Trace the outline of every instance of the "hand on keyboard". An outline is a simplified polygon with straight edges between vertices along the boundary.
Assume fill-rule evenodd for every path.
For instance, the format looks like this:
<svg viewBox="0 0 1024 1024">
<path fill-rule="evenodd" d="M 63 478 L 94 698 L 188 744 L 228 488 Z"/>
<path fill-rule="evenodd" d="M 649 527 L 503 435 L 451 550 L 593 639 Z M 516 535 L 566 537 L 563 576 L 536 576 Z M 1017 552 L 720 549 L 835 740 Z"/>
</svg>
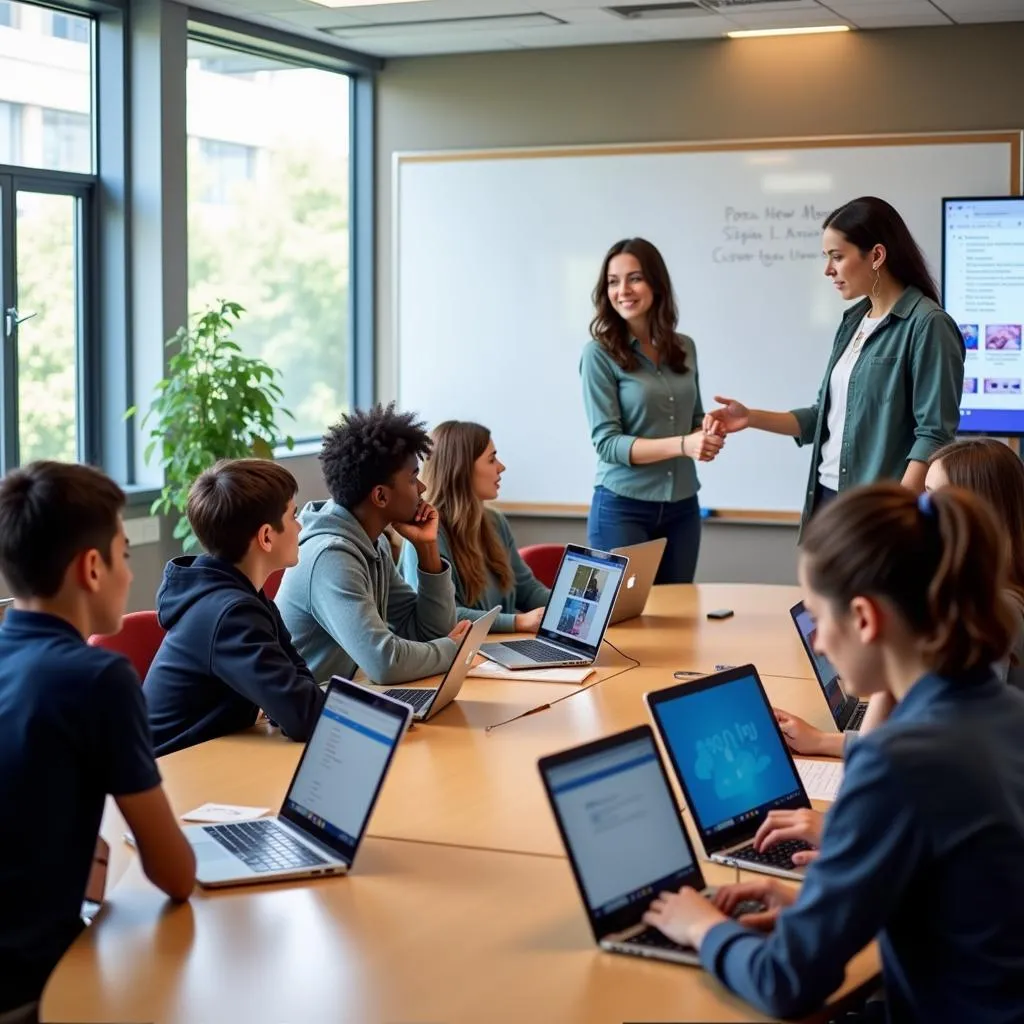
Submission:
<svg viewBox="0 0 1024 1024">
<path fill-rule="evenodd" d="M 675 943 L 698 950 L 705 935 L 711 928 L 727 919 L 728 915 L 737 908 L 740 901 L 734 901 L 731 911 L 725 911 L 718 905 L 717 896 L 715 900 L 709 899 L 692 888 L 685 886 L 676 893 L 664 892 L 654 899 L 643 918 L 644 923 L 655 928 Z"/>
<path fill-rule="evenodd" d="M 794 902 L 798 891 L 772 878 L 751 882 L 739 883 L 720 887 L 711 899 L 714 906 L 724 914 L 737 917 L 740 924 L 763 931 L 771 931 L 780 911 Z M 747 909 L 751 901 L 755 901 L 761 905 L 761 910 Z"/>
<path fill-rule="evenodd" d="M 818 857 L 824 818 L 821 813 L 811 809 L 771 811 L 754 836 L 753 847 L 759 854 L 766 854 L 779 848 L 780 844 L 791 844 L 788 849 L 792 865 L 797 867 L 806 865 Z"/>
</svg>

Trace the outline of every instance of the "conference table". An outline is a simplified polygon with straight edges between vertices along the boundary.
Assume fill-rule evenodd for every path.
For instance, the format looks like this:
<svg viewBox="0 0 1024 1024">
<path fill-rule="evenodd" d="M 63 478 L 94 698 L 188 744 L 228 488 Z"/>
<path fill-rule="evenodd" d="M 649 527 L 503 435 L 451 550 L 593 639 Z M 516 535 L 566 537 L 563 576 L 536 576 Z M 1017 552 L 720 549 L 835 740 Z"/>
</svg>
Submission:
<svg viewBox="0 0 1024 1024">
<path fill-rule="evenodd" d="M 643 693 L 675 684 L 673 671 L 712 672 L 716 665 L 755 664 L 772 702 L 830 729 L 831 718 L 787 610 L 800 597 L 797 588 L 741 585 L 655 587 L 643 616 L 610 629 L 595 671 L 582 685 L 469 677 L 458 699 L 431 722 L 414 725 L 399 748 L 351 873 L 345 877 L 194 893 L 189 903 L 174 907 L 144 878 L 134 855 L 119 838 L 123 825 L 113 808 L 104 818 L 104 833 L 112 847 L 112 873 L 106 903 L 95 921 L 70 948 L 50 979 L 40 1011 L 43 1021 L 332 1022 L 490 1022 L 765 1021 L 699 969 L 601 953 L 595 944 L 537 772 L 538 757 L 647 721 Z M 265 724 L 160 759 L 165 788 L 178 815 L 208 801 L 278 808 L 301 750 Z M 849 964 L 844 985 L 812 1020 L 827 1021 L 878 983 L 879 959 L 872 943 Z M 753 876 L 703 861 L 705 878 L 711 886 Z M 732 619 L 706 620 L 707 610 L 733 608 Z"/>
</svg>

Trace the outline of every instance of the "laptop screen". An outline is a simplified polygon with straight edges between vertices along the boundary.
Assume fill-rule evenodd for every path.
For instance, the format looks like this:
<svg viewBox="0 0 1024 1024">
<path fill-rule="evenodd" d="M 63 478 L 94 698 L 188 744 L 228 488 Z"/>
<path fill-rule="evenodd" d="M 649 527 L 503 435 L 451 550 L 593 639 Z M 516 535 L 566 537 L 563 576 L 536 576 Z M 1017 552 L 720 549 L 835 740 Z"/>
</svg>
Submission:
<svg viewBox="0 0 1024 1024">
<path fill-rule="evenodd" d="M 694 872 L 700 875 L 649 728 L 644 727 L 540 761 L 541 772 L 597 936 L 637 922 L 656 893 L 694 883 Z"/>
<path fill-rule="evenodd" d="M 703 838 L 708 839 L 755 826 L 772 808 L 808 806 L 797 772 L 778 729 L 769 702 L 751 665 L 744 670 L 733 670 L 720 680 L 711 676 L 707 684 L 685 684 L 647 699 Z M 714 841 L 711 848 L 721 848 Z"/>
<path fill-rule="evenodd" d="M 406 705 L 363 689 L 349 682 L 338 679 L 331 682 L 320 717 L 308 742 L 280 814 L 350 860 L 360 841 L 393 754 L 408 722 L 410 711 Z"/>
<path fill-rule="evenodd" d="M 628 560 L 622 557 L 569 545 L 566 549 L 539 632 L 545 638 L 576 648 L 595 650 L 600 644 L 620 586 Z"/>
<path fill-rule="evenodd" d="M 838 720 L 846 701 L 846 695 L 842 688 L 837 670 L 825 656 L 815 652 L 814 648 L 816 627 L 810 614 L 801 601 L 790 611 L 796 625 L 805 649 L 834 719 Z"/>
</svg>

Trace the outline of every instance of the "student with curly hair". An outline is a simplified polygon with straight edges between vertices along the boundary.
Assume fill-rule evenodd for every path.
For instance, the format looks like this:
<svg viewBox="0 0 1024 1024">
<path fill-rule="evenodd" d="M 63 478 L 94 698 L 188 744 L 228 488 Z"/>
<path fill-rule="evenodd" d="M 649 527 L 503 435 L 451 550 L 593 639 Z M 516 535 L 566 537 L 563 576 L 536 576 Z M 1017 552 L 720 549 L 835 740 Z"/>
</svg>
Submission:
<svg viewBox="0 0 1024 1024">
<path fill-rule="evenodd" d="M 400 683 L 444 672 L 450 666 L 467 623 L 456 624 L 455 595 L 450 566 L 440 556 L 437 539 L 438 519 L 435 509 L 421 499 L 425 488 L 419 477 L 419 460 L 431 451 L 429 435 L 412 414 L 398 413 L 391 404 L 348 414 L 324 436 L 320 459 L 330 499 L 307 504 L 300 514 L 299 563 L 285 572 L 276 602 L 293 641 L 318 680 L 335 674 L 350 677 L 358 667 L 377 683 Z M 413 588 L 399 576 L 384 530 L 390 524 L 416 551 L 419 569 L 418 588 Z"/>
</svg>

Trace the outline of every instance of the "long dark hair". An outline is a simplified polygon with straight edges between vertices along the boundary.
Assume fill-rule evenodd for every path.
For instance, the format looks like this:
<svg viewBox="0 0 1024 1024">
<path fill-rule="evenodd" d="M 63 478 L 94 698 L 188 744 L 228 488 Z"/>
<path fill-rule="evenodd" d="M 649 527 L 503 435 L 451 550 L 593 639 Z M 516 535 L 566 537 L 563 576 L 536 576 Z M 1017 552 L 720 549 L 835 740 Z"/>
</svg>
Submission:
<svg viewBox="0 0 1024 1024">
<path fill-rule="evenodd" d="M 595 311 L 590 327 L 591 335 L 623 370 L 630 372 L 638 368 L 638 360 L 630 345 L 630 334 L 626 322 L 614 309 L 608 295 L 608 271 L 611 260 L 621 254 L 633 255 L 638 261 L 643 275 L 654 295 L 649 317 L 651 338 L 668 367 L 676 373 L 685 373 L 687 369 L 685 352 L 676 334 L 678 311 L 670 277 L 663 257 L 653 244 L 642 238 L 620 240 L 611 247 L 603 260 L 598 280 L 592 295 Z"/>
<path fill-rule="evenodd" d="M 1004 540 L 991 510 L 979 496 L 955 487 L 942 488 L 920 499 L 897 482 L 886 482 L 848 490 L 810 521 L 803 544 L 803 567 L 810 588 L 844 613 L 855 596 L 883 598 L 891 602 L 923 645 L 929 668 L 942 675 L 954 675 L 1004 659 L 1019 628 L 1009 604 L 1003 598 L 1007 578 Z"/>
<path fill-rule="evenodd" d="M 949 485 L 975 493 L 987 501 L 997 517 L 1007 548 L 1007 573 L 1009 586 L 1024 601 L 1024 464 L 1019 455 L 1003 442 L 991 437 L 960 438 L 937 450 L 929 459 L 929 464 L 940 461 Z"/>
<path fill-rule="evenodd" d="M 823 223 L 823 229 L 831 228 L 839 232 L 864 254 L 878 244 L 886 248 L 885 265 L 892 276 L 905 286 L 914 286 L 937 304 L 941 304 L 937 286 L 928 268 L 927 261 L 900 214 L 887 202 L 877 197 L 867 196 L 851 200 L 830 213 Z"/>
</svg>

